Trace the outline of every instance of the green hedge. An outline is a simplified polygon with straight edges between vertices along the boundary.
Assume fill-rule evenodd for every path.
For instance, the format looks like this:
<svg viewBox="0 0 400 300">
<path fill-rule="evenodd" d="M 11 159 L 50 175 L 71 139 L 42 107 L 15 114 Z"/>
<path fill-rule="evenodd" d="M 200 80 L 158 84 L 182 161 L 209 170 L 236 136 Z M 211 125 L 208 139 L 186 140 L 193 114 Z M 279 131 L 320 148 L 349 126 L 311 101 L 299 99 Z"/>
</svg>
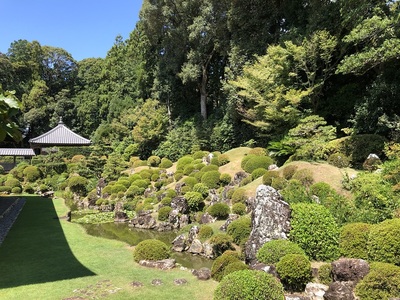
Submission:
<svg viewBox="0 0 400 300">
<path fill-rule="evenodd" d="M 259 261 L 268 265 L 274 265 L 279 262 L 282 257 L 288 254 L 300 254 L 305 255 L 304 250 L 297 244 L 285 239 L 280 239 L 278 240 L 272 240 L 265 243 L 263 245 L 257 252 L 256 256 Z"/>
<path fill-rule="evenodd" d="M 151 261 L 166 259 L 170 257 L 170 253 L 169 246 L 167 245 L 163 242 L 159 240 L 155 239 L 149 239 L 143 241 L 136 245 L 134 250 L 133 252 L 133 256 L 135 261 L 138 262 L 141 260 L 153 260 Z"/>
<path fill-rule="evenodd" d="M 251 219 L 248 217 L 242 217 L 238 219 L 233 221 L 228 225 L 227 229 L 227 233 L 232 236 L 234 242 L 239 245 L 242 241 L 247 240 L 249 236 L 251 231 Z"/>
<path fill-rule="evenodd" d="M 372 225 L 365 223 L 350 223 L 345 225 L 341 228 L 339 240 L 339 251 L 342 256 L 351 258 L 368 259 L 368 251 L 367 246 L 370 232 Z"/>
<path fill-rule="evenodd" d="M 303 254 L 288 254 L 283 256 L 276 265 L 276 269 L 280 279 L 286 289 L 290 291 L 297 292 L 303 291 L 307 283 L 311 280 L 312 276 L 311 263 L 307 257 Z"/>
</svg>

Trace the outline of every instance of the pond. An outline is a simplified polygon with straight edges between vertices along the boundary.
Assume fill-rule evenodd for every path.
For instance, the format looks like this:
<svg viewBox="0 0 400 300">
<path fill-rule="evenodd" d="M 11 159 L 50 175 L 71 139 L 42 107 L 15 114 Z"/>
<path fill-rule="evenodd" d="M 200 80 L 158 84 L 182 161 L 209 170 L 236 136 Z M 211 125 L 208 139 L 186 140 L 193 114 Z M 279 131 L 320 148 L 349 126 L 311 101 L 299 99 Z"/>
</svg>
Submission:
<svg viewBox="0 0 400 300">
<path fill-rule="evenodd" d="M 127 243 L 132 246 L 136 245 L 140 242 L 147 239 L 158 239 L 170 246 L 177 234 L 176 232 L 160 232 L 153 230 L 138 229 L 129 227 L 127 223 L 105 223 L 103 224 L 81 224 L 85 229 L 88 234 L 100 237 L 119 240 Z M 203 267 L 211 268 L 213 260 L 200 256 L 195 255 L 185 252 L 182 253 L 178 252 L 172 252 L 172 258 L 174 258 L 178 264 L 190 269 L 199 269 Z"/>
</svg>

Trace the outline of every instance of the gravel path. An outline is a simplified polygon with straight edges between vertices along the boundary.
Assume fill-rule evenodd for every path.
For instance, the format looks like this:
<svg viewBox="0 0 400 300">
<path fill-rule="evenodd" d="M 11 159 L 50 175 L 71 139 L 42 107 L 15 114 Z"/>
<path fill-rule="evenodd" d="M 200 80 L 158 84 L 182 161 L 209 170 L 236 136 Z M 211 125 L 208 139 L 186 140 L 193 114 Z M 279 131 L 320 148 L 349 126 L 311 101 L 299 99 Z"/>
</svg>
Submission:
<svg viewBox="0 0 400 300">
<path fill-rule="evenodd" d="M 18 216 L 24 205 L 26 200 L 22 198 L 11 197 L 9 198 L 0 198 L 0 245 L 1 245 L 8 233 Z"/>
</svg>

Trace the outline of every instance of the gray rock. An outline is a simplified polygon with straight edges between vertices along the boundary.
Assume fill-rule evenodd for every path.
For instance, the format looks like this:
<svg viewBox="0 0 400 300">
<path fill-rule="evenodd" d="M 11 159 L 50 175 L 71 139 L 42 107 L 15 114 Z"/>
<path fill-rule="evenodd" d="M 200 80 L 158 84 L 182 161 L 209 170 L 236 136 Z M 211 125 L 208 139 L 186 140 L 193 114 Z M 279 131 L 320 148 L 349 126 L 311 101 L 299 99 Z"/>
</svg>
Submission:
<svg viewBox="0 0 400 300">
<path fill-rule="evenodd" d="M 187 214 L 189 211 L 189 207 L 186 199 L 182 196 L 176 196 L 178 197 L 174 197 L 171 201 L 171 208 L 179 213 L 183 214 Z"/>
<path fill-rule="evenodd" d="M 147 260 L 140 260 L 139 263 L 141 265 L 147 267 L 159 269 L 164 270 L 168 270 L 173 268 L 176 266 L 176 262 L 175 259 L 166 259 L 162 260 L 153 261 Z"/>
<path fill-rule="evenodd" d="M 204 249 L 202 244 L 200 240 L 196 239 L 194 239 L 189 248 L 187 251 L 194 254 L 198 254 L 198 255 L 202 253 Z"/>
<path fill-rule="evenodd" d="M 181 252 L 185 251 L 187 246 L 186 243 L 186 238 L 184 234 L 182 234 L 178 236 L 172 241 L 172 250 L 177 252 Z"/>
<path fill-rule="evenodd" d="M 174 282 L 175 285 L 183 285 L 188 283 L 186 279 L 182 278 L 183 279 L 175 279 Z"/>
<path fill-rule="evenodd" d="M 157 223 L 155 219 L 151 216 L 151 211 L 143 211 L 145 212 L 140 212 L 136 217 L 129 221 L 129 226 L 137 228 L 146 229 L 153 229 L 157 228 Z"/>
<path fill-rule="evenodd" d="M 201 224 L 205 224 L 214 223 L 216 220 L 217 219 L 213 217 L 207 212 L 205 213 L 201 216 L 201 218 L 199 222 Z"/>
<path fill-rule="evenodd" d="M 228 218 L 225 222 L 220 228 L 220 230 L 225 231 L 227 230 L 227 228 L 231 222 L 232 223 L 235 220 L 239 219 L 240 216 L 236 214 L 229 214 Z"/>
<path fill-rule="evenodd" d="M 245 178 L 249 176 L 246 172 L 242 171 L 238 172 L 234 175 L 233 181 L 234 185 L 236 185 L 240 184 L 241 181 Z"/>
<path fill-rule="evenodd" d="M 346 258 L 342 258 L 331 263 L 332 267 L 332 271 L 333 281 L 352 281 L 357 282 L 363 278 L 368 274 L 370 269 L 367 261 L 360 259 Z"/>
<path fill-rule="evenodd" d="M 323 284 L 315 283 L 313 283 L 311 282 L 307 284 L 305 290 L 305 294 L 311 297 L 311 299 L 316 300 L 322 300 L 324 299 L 324 295 L 329 288 L 329 286 Z"/>
<path fill-rule="evenodd" d="M 353 289 L 355 285 L 354 282 L 348 281 L 347 282 L 343 281 L 338 281 L 334 282 L 329 285 L 329 289 L 325 292 L 323 300 L 354 300 L 356 299 L 353 292 Z"/>
<path fill-rule="evenodd" d="M 209 280 L 211 277 L 211 270 L 208 268 L 203 267 L 198 270 L 192 270 L 192 274 L 196 276 L 199 280 Z"/>
<path fill-rule="evenodd" d="M 129 218 L 125 212 L 121 211 L 116 211 L 114 217 L 114 222 L 119 223 L 124 223 L 129 221 Z"/>
<path fill-rule="evenodd" d="M 162 280 L 160 279 L 153 279 L 151 283 L 153 285 L 158 286 L 163 284 Z"/>
</svg>

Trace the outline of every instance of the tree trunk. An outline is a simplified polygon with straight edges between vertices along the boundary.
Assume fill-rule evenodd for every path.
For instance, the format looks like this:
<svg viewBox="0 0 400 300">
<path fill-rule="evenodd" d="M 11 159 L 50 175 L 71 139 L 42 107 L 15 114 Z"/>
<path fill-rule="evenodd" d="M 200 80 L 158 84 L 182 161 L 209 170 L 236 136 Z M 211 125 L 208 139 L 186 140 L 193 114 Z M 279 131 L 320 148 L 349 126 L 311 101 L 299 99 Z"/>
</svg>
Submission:
<svg viewBox="0 0 400 300">
<path fill-rule="evenodd" d="M 207 100 L 207 82 L 208 78 L 207 73 L 207 66 L 203 65 L 202 68 L 202 76 L 200 90 L 200 101 L 201 115 L 205 121 L 207 118 L 207 110 L 206 106 Z"/>
</svg>

